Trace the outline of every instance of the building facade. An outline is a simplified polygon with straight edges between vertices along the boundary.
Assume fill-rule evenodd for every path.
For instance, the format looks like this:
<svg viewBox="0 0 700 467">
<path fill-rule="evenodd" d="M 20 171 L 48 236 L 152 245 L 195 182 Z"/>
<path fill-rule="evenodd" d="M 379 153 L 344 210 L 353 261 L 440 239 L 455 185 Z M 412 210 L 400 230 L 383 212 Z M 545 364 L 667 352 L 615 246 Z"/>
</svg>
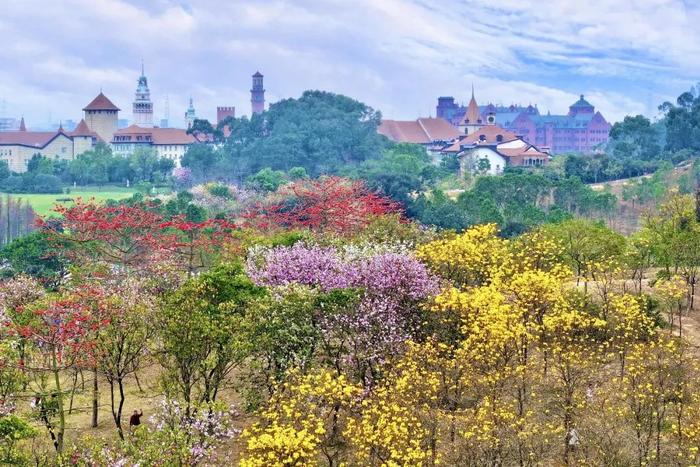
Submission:
<svg viewBox="0 0 700 467">
<path fill-rule="evenodd" d="M 19 130 L 0 132 L 0 161 L 4 161 L 12 172 L 22 173 L 26 171 L 30 160 L 36 154 L 52 159 L 62 160 L 72 160 L 80 154 L 90 149 L 101 140 L 97 133 L 90 130 L 84 119 L 80 122 L 74 131 L 70 132 L 64 130 L 61 125 L 57 131 L 48 132 L 44 131 L 28 131 L 22 118 Z"/>
<path fill-rule="evenodd" d="M 251 110 L 252 114 L 259 114 L 263 112 L 265 108 L 265 99 L 264 95 L 265 91 L 263 81 L 264 76 L 258 71 L 252 76 L 251 101 Z"/>
<path fill-rule="evenodd" d="M 528 167 L 539 167 L 549 164 L 549 154 L 526 141 L 514 133 L 495 124 L 490 123 L 467 135 L 463 135 L 442 149 L 442 153 L 446 155 L 451 154 L 458 156 L 460 164 L 460 173 L 487 173 L 493 175 L 501 174 L 507 166 Z"/>
<path fill-rule="evenodd" d="M 185 129 L 169 128 L 146 128 L 132 125 L 126 128 L 118 130 L 114 135 L 111 144 L 112 149 L 115 154 L 123 156 L 128 156 L 134 153 L 138 148 L 153 149 L 158 157 L 171 159 L 179 167 L 182 158 L 191 144 L 198 142 L 194 135 L 188 134 Z"/>
<path fill-rule="evenodd" d="M 235 106 L 217 106 L 217 125 L 223 121 L 228 118 L 235 118 Z"/>
<path fill-rule="evenodd" d="M 121 110 L 115 105 L 101 92 L 83 109 L 84 113 L 84 119 L 90 131 L 95 132 L 103 141 L 108 142 L 112 140 L 112 136 L 118 129 L 118 112 Z"/>
<path fill-rule="evenodd" d="M 567 115 L 541 114 L 536 106 L 499 106 L 492 104 L 477 106 L 473 95 L 468 107 L 456 103 L 454 98 L 450 96 L 439 97 L 436 112 L 437 117 L 445 119 L 460 129 L 466 129 L 468 120 L 473 122 L 476 116 L 474 107 L 478 108 L 478 116 L 482 124 L 496 123 L 503 128 L 515 133 L 528 143 L 544 148 L 548 148 L 553 153 L 577 152 L 582 153 L 592 153 L 604 147 L 608 141 L 611 124 L 581 95 L 579 100 L 570 106 Z"/>
<path fill-rule="evenodd" d="M 153 104 L 150 98 L 150 92 L 147 79 L 144 72 L 143 63 L 142 64 L 142 73 L 138 80 L 137 88 L 135 92 L 135 98 L 132 106 L 133 120 L 133 124 L 143 127 L 153 127 Z"/>
</svg>

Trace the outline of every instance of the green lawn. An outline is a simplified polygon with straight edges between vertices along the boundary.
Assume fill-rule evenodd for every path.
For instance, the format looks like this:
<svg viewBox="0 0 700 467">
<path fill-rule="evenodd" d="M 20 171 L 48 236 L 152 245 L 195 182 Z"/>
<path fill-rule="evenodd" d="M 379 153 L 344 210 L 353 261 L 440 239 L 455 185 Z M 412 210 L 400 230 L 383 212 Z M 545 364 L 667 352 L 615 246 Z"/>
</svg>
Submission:
<svg viewBox="0 0 700 467">
<path fill-rule="evenodd" d="M 58 202 L 58 198 L 64 200 L 81 198 L 85 200 L 92 198 L 99 202 L 111 199 L 117 200 L 130 197 L 137 191 L 132 188 L 119 187 L 115 186 L 107 186 L 102 188 L 96 187 L 82 187 L 70 188 L 70 194 L 10 194 L 11 198 L 27 200 L 38 215 L 44 216 L 51 213 L 53 207 L 56 203 L 67 204 L 71 201 Z M 4 199 L 5 193 L 0 194 Z"/>
</svg>

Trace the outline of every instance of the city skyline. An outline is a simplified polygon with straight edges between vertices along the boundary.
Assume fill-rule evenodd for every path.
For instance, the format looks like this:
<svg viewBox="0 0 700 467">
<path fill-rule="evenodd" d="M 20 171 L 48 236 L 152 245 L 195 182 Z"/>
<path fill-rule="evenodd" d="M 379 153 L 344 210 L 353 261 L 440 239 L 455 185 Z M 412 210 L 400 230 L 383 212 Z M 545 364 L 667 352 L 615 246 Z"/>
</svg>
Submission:
<svg viewBox="0 0 700 467">
<path fill-rule="evenodd" d="M 692 27 L 700 17 L 700 10 L 687 2 L 655 0 L 637 2 L 633 8 L 613 1 L 595 1 L 580 5 L 562 1 L 548 3 L 546 10 L 533 1 L 503 1 L 492 7 L 470 2 L 443 2 L 438 6 L 404 0 L 341 2 L 282 1 L 260 4 L 250 2 L 184 1 L 68 0 L 58 2 L 9 0 L 3 3 L 0 32 L 11 38 L 0 50 L 0 100 L 4 99 L 6 116 L 24 117 L 30 126 L 43 124 L 50 113 L 53 121 L 80 119 L 80 109 L 101 89 L 122 108 L 130 107 L 143 58 L 154 105 L 154 122 L 163 118 L 165 99 L 169 100 L 171 125 L 182 126 L 184 112 L 192 95 L 198 116 L 215 121 L 217 106 L 236 106 L 237 115 L 250 114 L 250 76 L 258 69 L 266 76 L 267 102 L 300 95 L 305 89 L 320 89 L 348 95 L 381 110 L 386 118 L 411 119 L 434 114 L 435 95 L 451 95 L 466 103 L 473 82 L 479 102 L 537 104 L 541 112 L 561 113 L 582 93 L 613 122 L 637 112 L 654 117 L 656 105 L 672 99 L 695 83 L 699 67 L 700 33 Z"/>
</svg>

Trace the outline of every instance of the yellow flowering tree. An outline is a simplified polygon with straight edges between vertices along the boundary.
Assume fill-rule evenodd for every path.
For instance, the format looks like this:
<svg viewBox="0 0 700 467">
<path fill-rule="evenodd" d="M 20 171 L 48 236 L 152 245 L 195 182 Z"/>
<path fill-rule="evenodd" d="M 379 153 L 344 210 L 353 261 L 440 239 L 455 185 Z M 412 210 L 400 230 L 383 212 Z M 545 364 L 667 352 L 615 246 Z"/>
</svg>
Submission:
<svg viewBox="0 0 700 467">
<path fill-rule="evenodd" d="M 304 376 L 294 373 L 290 374 L 282 388 L 275 393 L 267 409 L 262 412 L 260 422 L 254 424 L 244 432 L 243 437 L 246 443 L 244 456 L 240 465 L 248 467 L 266 466 L 314 465 L 324 457 L 330 465 L 336 465 L 343 452 L 342 447 L 344 443 L 342 436 L 349 412 L 361 393 L 360 387 L 352 384 L 343 376 L 328 370 L 320 370 Z"/>
<path fill-rule="evenodd" d="M 457 285 L 468 286 L 489 283 L 511 265 L 511 257 L 507 241 L 497 236 L 498 230 L 496 224 L 486 224 L 473 227 L 454 237 L 435 241 L 424 244 L 417 248 L 417 257 L 426 263 L 434 273 L 451 280 Z"/>
</svg>

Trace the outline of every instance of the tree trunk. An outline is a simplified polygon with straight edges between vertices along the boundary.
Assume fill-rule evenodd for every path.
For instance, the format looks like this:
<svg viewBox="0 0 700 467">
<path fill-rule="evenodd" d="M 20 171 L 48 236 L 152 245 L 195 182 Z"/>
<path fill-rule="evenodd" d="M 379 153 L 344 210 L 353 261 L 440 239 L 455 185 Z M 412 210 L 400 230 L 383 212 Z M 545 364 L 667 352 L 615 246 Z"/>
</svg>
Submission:
<svg viewBox="0 0 700 467">
<path fill-rule="evenodd" d="M 78 374 L 78 371 L 76 370 L 73 377 L 70 400 L 69 404 L 68 415 L 72 414 L 74 399 L 74 395 L 76 390 Z"/>
<path fill-rule="evenodd" d="M 98 425 L 98 404 L 99 400 L 98 395 L 98 376 L 97 369 L 98 368 L 94 367 L 93 372 L 93 388 L 92 411 L 92 420 L 91 427 L 96 428 Z"/>
<path fill-rule="evenodd" d="M 110 386 L 110 396 L 111 410 L 113 417 L 114 422 L 118 432 L 120 439 L 124 439 L 123 431 L 121 425 L 121 417 L 115 405 L 115 401 L 114 380 L 110 377 L 107 378 Z"/>
<path fill-rule="evenodd" d="M 52 362 L 54 377 L 56 388 L 55 388 L 57 396 L 58 405 L 59 427 L 56 436 L 55 447 L 58 453 L 61 453 L 63 449 L 64 436 L 65 432 L 65 417 L 63 399 L 57 360 L 56 349 L 53 349 Z"/>
</svg>

